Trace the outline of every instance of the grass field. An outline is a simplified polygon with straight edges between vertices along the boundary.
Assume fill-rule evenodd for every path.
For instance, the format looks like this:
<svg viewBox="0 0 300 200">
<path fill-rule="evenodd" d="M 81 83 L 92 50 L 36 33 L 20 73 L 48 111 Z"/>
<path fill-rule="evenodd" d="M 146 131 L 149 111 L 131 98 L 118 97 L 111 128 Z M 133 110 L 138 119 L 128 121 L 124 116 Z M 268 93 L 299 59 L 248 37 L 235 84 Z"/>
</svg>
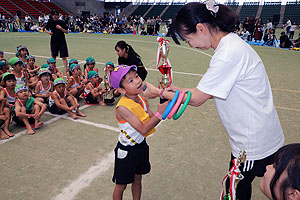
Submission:
<svg viewBox="0 0 300 200">
<path fill-rule="evenodd" d="M 86 106 L 81 100 L 82 110 L 88 116 L 79 120 L 72 120 L 68 115 L 58 116 L 45 114 L 42 118 L 46 125 L 37 131 L 35 135 L 30 136 L 25 133 L 25 129 L 12 125 L 11 130 L 17 135 L 10 140 L 0 140 L 0 200 L 41 200 L 54 199 L 69 200 L 73 199 L 92 200 L 102 200 L 111 199 L 114 186 L 111 180 L 113 169 L 113 151 L 119 134 L 114 114 L 114 107 Z M 169 120 L 163 122 L 159 125 L 155 134 L 147 139 L 150 147 L 150 159 L 152 166 L 151 172 L 143 178 L 143 188 L 142 199 L 149 200 L 177 200 L 218 199 L 221 189 L 221 180 L 227 172 L 230 155 L 230 148 L 227 135 L 218 117 L 214 103 L 211 99 L 199 108 L 188 107 L 183 116 L 177 121 Z M 300 142 L 300 66 L 300 52 L 257 46 L 253 46 L 264 62 L 271 84 L 275 103 L 285 135 L 285 143 Z M 132 45 L 141 56 L 144 64 L 147 68 L 149 73 L 147 80 L 156 85 L 161 75 L 155 68 L 157 46 L 156 37 L 146 37 L 129 35 L 69 34 L 67 38 L 70 56 L 83 62 L 89 55 L 95 58 L 102 77 L 104 64 L 108 61 L 117 62 L 117 56 L 114 50 L 114 46 L 118 40 L 123 40 Z M 206 72 L 213 50 L 201 51 L 189 48 L 185 44 L 178 46 L 171 42 L 169 57 L 173 67 L 175 86 L 191 88 L 196 86 L 201 77 Z M 16 51 L 16 47 L 21 44 L 28 47 L 30 54 L 35 55 L 37 64 L 42 66 L 50 56 L 49 43 L 50 38 L 47 34 L 33 33 L 0 33 L 1 44 L 0 49 L 5 52 L 5 59 L 11 58 Z M 253 199 L 262 200 L 266 199 L 259 190 L 258 185 L 260 179 L 257 178 L 253 185 Z M 124 199 L 131 199 L 130 185 L 125 192 Z M 151 108 L 155 111 L 158 100 L 150 100 Z M 57 66 L 62 66 L 62 62 L 58 59 Z"/>
</svg>

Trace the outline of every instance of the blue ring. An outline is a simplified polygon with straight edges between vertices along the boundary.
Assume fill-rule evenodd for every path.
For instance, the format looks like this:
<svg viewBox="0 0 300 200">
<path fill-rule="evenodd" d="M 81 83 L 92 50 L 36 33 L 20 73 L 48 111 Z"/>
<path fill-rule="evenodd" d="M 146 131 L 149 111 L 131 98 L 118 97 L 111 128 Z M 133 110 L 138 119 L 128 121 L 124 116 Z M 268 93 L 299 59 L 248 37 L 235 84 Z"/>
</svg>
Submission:
<svg viewBox="0 0 300 200">
<path fill-rule="evenodd" d="M 169 114 L 174 105 L 175 104 L 180 92 L 178 91 L 180 90 L 176 90 L 175 93 L 174 97 L 173 98 L 168 104 L 163 114 L 162 119 L 165 120 Z"/>
</svg>

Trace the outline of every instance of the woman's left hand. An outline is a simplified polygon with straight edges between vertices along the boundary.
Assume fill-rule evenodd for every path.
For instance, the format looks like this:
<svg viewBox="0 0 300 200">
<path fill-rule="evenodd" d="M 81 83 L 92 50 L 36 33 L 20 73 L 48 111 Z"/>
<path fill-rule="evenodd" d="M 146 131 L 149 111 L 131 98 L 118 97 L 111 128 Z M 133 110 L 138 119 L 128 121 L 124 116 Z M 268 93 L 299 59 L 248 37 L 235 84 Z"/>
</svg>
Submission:
<svg viewBox="0 0 300 200">
<path fill-rule="evenodd" d="M 145 82 L 145 84 L 147 87 L 145 91 L 143 91 L 143 94 L 145 97 L 150 99 L 158 97 L 160 94 L 160 89 L 155 87 L 155 86 L 149 83 L 150 82 Z"/>
</svg>

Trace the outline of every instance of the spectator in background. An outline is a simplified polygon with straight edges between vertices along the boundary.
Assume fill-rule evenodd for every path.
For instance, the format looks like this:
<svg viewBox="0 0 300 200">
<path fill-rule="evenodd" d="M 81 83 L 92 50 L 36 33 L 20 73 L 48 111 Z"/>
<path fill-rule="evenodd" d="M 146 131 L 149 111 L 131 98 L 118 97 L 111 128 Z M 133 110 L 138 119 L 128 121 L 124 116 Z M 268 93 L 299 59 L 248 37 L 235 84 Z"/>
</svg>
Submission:
<svg viewBox="0 0 300 200">
<path fill-rule="evenodd" d="M 280 48 L 290 48 L 290 47 L 292 44 L 288 37 L 285 33 L 286 32 L 281 32 L 280 41 Z"/>
<path fill-rule="evenodd" d="M 298 38 L 296 40 L 292 41 L 292 49 L 296 48 L 299 48 L 300 46 L 300 34 L 299 32 Z M 300 49 L 298 49 L 298 50 L 299 50 Z"/>
<path fill-rule="evenodd" d="M 259 18 L 256 23 L 255 27 L 254 40 L 260 42 L 262 38 L 263 32 L 263 26 L 261 18 Z"/>
<path fill-rule="evenodd" d="M 39 27 L 42 27 L 44 22 L 44 18 L 43 15 L 40 15 L 38 18 Z"/>
<path fill-rule="evenodd" d="M 245 28 L 249 33 L 249 17 L 246 17 L 244 20 L 242 25 L 244 29 Z"/>
<path fill-rule="evenodd" d="M 26 22 L 29 23 L 31 22 L 31 17 L 27 15 L 25 15 L 25 24 Z"/>
<path fill-rule="evenodd" d="M 289 18 L 288 16 L 286 24 L 284 26 L 286 29 L 288 35 L 290 33 L 291 23 L 290 16 Z"/>
<path fill-rule="evenodd" d="M 253 15 L 249 21 L 249 26 L 250 40 L 252 40 L 254 36 L 255 24 L 255 18 Z"/>
<path fill-rule="evenodd" d="M 297 27 L 295 20 L 292 25 L 291 25 L 289 39 L 293 39 L 295 31 L 295 30 Z"/>
</svg>

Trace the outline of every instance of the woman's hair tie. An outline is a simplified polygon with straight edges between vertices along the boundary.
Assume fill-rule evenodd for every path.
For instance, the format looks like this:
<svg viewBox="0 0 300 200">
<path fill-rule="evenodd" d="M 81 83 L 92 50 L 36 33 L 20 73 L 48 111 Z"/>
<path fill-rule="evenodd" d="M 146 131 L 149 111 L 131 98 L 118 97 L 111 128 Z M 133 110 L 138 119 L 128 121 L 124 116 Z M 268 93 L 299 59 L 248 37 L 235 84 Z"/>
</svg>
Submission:
<svg viewBox="0 0 300 200">
<path fill-rule="evenodd" d="M 207 10 L 209 10 L 211 14 L 215 17 L 216 17 L 217 13 L 219 10 L 219 6 L 217 5 L 216 4 L 215 0 L 208 0 L 203 3 L 206 5 Z"/>
</svg>

